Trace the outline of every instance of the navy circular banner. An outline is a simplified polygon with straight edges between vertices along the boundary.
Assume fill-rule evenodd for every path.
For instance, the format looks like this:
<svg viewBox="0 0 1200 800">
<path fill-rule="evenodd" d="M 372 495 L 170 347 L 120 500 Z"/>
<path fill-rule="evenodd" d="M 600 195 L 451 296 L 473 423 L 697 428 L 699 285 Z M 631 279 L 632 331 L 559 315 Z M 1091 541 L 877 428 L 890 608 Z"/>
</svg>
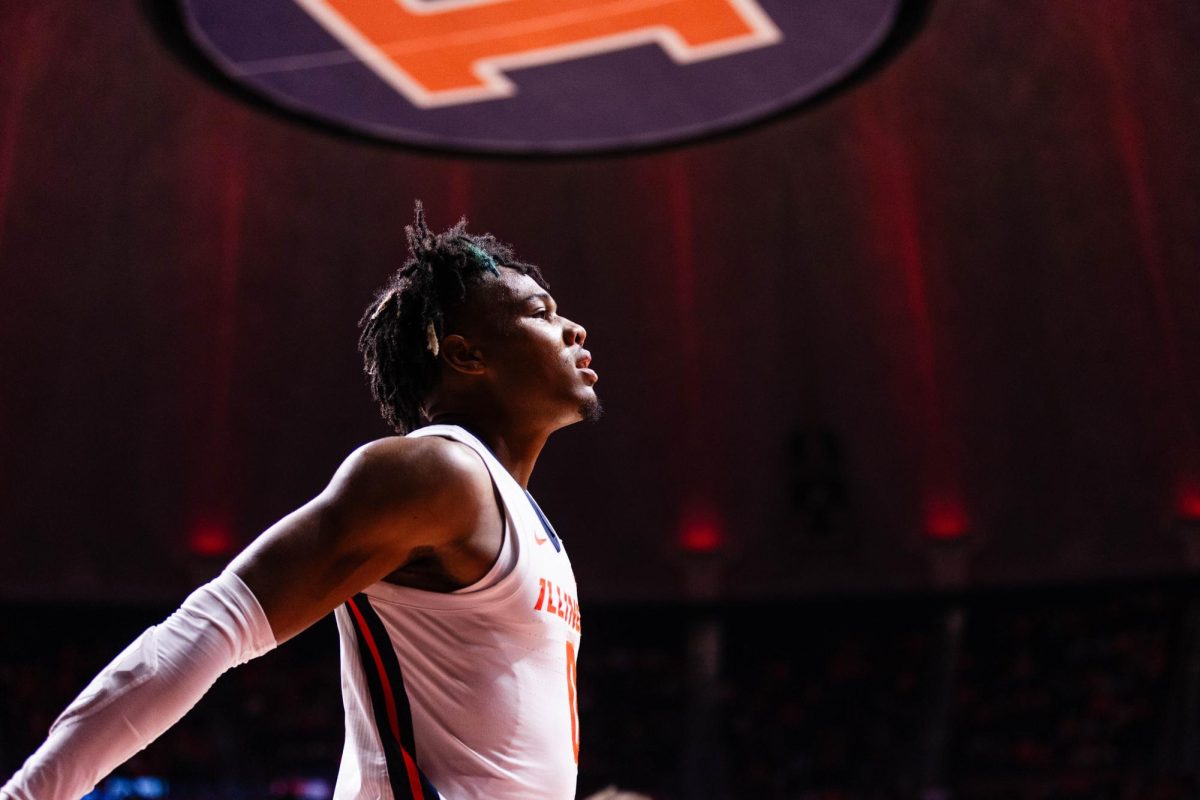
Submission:
<svg viewBox="0 0 1200 800">
<path fill-rule="evenodd" d="M 796 105 L 848 77 L 882 45 L 896 24 L 902 0 L 253 0 L 180 0 L 185 24 L 194 41 L 224 74 L 288 109 L 373 136 L 417 145 L 506 153 L 562 153 L 624 149 L 682 141 L 749 123 Z"/>
</svg>

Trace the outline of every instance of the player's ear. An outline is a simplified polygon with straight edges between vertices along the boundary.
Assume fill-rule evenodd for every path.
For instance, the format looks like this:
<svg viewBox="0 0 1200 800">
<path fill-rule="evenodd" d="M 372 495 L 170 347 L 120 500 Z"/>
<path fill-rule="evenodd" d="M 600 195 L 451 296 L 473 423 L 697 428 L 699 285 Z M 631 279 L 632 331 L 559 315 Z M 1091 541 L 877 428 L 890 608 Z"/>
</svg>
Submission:
<svg viewBox="0 0 1200 800">
<path fill-rule="evenodd" d="M 451 368 L 461 373 L 475 375 L 484 373 L 484 363 L 481 351 L 473 347 L 462 335 L 452 334 L 443 338 L 440 344 L 440 354 L 443 361 Z"/>
</svg>

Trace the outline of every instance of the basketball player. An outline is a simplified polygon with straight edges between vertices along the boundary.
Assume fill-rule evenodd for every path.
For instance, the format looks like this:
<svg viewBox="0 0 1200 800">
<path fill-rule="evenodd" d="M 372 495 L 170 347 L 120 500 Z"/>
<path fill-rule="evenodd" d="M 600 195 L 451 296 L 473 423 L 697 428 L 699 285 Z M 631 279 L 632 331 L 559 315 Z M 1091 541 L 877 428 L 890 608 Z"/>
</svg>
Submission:
<svg viewBox="0 0 1200 800">
<path fill-rule="evenodd" d="M 362 316 L 359 343 L 371 389 L 388 423 L 401 435 L 368 442 L 349 455 L 320 495 L 271 526 L 211 582 L 194 591 L 170 618 L 146 631 L 97 676 L 55 722 L 46 741 L 0 791 L 1 800 L 77 800 L 107 774 L 179 720 L 225 670 L 262 655 L 334 610 L 340 637 L 346 740 L 334 798 L 446 798 L 450 800 L 565 800 L 575 795 L 579 742 L 574 672 L 581 627 L 574 576 L 562 541 L 525 487 L 550 433 L 600 413 L 584 328 L 560 314 L 537 267 L 521 262 L 493 236 L 467 234 L 464 220 L 437 236 L 429 230 L 418 202 L 415 224 L 406 228 L 411 256 Z"/>
</svg>

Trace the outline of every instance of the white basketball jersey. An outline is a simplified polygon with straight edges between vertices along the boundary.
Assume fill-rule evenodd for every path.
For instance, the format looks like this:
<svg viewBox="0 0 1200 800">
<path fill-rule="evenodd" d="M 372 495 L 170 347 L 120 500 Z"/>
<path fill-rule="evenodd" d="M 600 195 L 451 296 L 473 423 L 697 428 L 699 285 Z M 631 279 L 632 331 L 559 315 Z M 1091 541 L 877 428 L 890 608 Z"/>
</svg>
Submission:
<svg viewBox="0 0 1200 800">
<path fill-rule="evenodd" d="M 456 425 L 435 425 L 416 430 L 408 436 L 442 436 L 467 444 L 481 456 L 496 487 L 504 518 L 505 549 L 492 572 L 478 583 L 454 593 L 440 593 L 376 582 L 334 612 L 339 630 L 346 741 L 333 800 L 361 800 L 381 798 L 428 800 L 568 800 L 575 797 L 579 744 L 575 668 L 581 628 L 575 581 L 566 550 L 534 501 L 476 437 Z"/>
</svg>

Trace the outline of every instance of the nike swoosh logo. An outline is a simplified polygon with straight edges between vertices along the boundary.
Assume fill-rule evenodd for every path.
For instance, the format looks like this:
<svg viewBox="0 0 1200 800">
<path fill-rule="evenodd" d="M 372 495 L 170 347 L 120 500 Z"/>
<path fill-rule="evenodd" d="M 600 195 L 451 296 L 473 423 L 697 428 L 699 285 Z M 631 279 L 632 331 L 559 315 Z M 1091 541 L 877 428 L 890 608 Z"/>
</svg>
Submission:
<svg viewBox="0 0 1200 800">
<path fill-rule="evenodd" d="M 548 542 L 548 538 L 539 537 L 535 532 L 534 536 L 536 544 L 542 545 Z"/>
</svg>

